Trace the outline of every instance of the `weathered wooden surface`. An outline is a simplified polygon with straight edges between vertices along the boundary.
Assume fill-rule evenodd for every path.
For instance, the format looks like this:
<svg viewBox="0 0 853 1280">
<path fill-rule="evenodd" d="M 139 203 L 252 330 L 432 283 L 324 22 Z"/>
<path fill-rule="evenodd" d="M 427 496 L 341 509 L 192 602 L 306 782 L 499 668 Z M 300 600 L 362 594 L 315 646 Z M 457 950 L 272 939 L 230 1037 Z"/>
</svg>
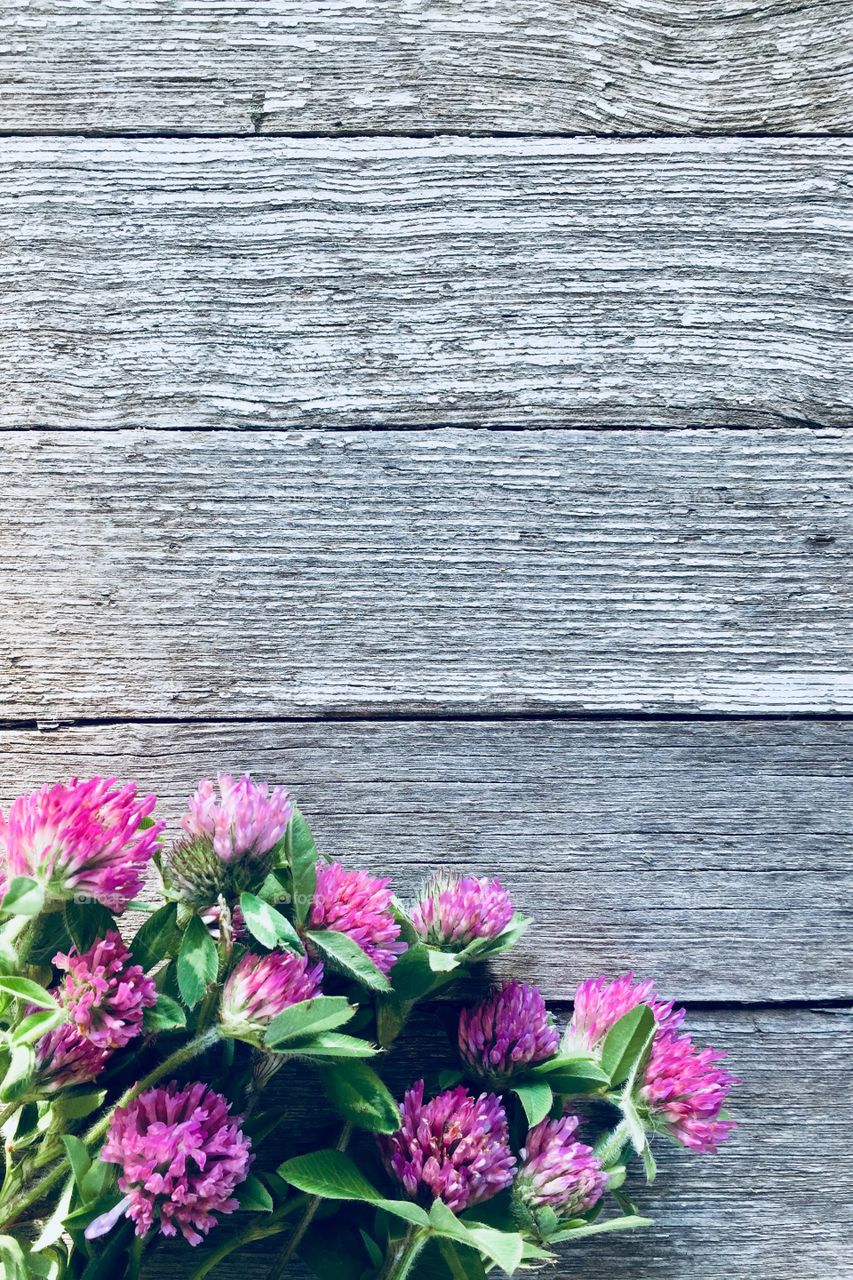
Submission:
<svg viewBox="0 0 853 1280">
<path fill-rule="evenodd" d="M 853 1119 L 853 1018 L 849 1011 L 810 1010 L 785 1015 L 770 1011 L 690 1013 L 690 1025 L 697 1037 L 729 1050 L 731 1063 L 744 1082 L 731 1097 L 742 1128 L 717 1157 L 697 1157 L 660 1140 L 656 1146 L 661 1172 L 651 1190 L 635 1179 L 632 1186 L 642 1207 L 655 1219 L 655 1226 L 640 1235 L 606 1237 L 561 1250 L 561 1262 L 545 1275 L 584 1280 L 623 1276 L 636 1280 L 695 1280 L 705 1276 L 733 1280 L 848 1280 L 852 1274 L 849 1255 L 853 1218 L 849 1190 L 853 1169 L 849 1132 Z M 282 1133 L 282 1145 L 275 1158 L 282 1159 L 306 1142 L 306 1124 L 317 1123 L 318 1106 L 315 1094 L 308 1112 L 305 1099 L 295 1099 L 286 1070 L 271 1087 L 293 1112 Z M 224 1280 L 237 1273 L 246 1280 L 263 1280 L 274 1251 L 267 1241 L 241 1255 L 239 1264 L 213 1272 L 213 1280 Z M 394 1074 L 403 1086 L 432 1064 L 422 1050 L 401 1053 Z M 181 1275 L 179 1259 L 188 1255 L 168 1247 L 146 1270 L 146 1280 Z M 432 1042 L 439 1058 L 447 1041 L 437 1036 Z"/>
<path fill-rule="evenodd" d="M 851 723 L 813 717 L 851 710 L 852 326 L 853 10 L 845 0 L 573 0 L 403 0 L 402 5 L 274 0 L 9 0 L 0 14 L 0 131 L 34 136 L 0 139 L 0 441 L 0 724 L 0 799 L 56 776 L 111 770 L 158 790 L 173 822 L 198 775 L 230 767 L 289 782 L 329 851 L 390 872 L 407 895 L 430 864 L 497 870 L 538 923 L 507 967 L 565 1000 L 580 975 L 635 965 L 681 999 L 730 1005 L 690 1013 L 698 1034 L 728 1048 L 744 1083 L 732 1101 L 743 1126 L 731 1148 L 710 1162 L 664 1146 L 658 1187 L 642 1197 L 659 1224 L 644 1236 L 597 1240 L 563 1256 L 553 1275 L 568 1280 L 848 1280 L 851 1263 Z M 307 1142 L 318 1099 L 291 1090 L 285 1073 L 275 1087 L 289 1115 L 284 1141 Z M 262 1247 L 219 1274 L 263 1280 L 271 1250 Z M 617 135 L 761 133 L 790 137 L 618 139 Z M 558 718 L 645 713 L 718 718 L 659 721 Z M 147 1280 L 188 1273 L 167 1246 Z M 422 1067 L 403 1047 L 400 1084 Z M 595 139 L 480 136 L 602 133 Z M 525 433 L 460 431 L 459 427 L 530 427 Z M 49 733 L 21 726 L 93 720 Z M 368 139 L 264 135 L 383 134 Z M 195 135 L 105 140 L 108 134 Z"/>
<path fill-rule="evenodd" d="M 0 719 L 48 721 L 98 717 L 522 713 L 554 710 L 783 712 L 851 710 L 851 432 L 388 432 L 7 434 L 0 528 L 5 605 L 0 625 Z"/>
<path fill-rule="evenodd" d="M 604 724 L 546 721 L 510 723 L 151 725 L 95 726 L 51 732 L 5 731 L 0 769 L 0 806 L 20 791 L 71 773 L 116 773 L 156 792 L 172 831 L 198 778 L 228 769 L 287 783 L 311 820 L 321 848 L 350 863 L 388 872 L 404 900 L 413 896 L 429 867 L 451 866 L 500 873 L 517 900 L 537 920 L 531 934 L 503 964 L 503 971 L 537 981 L 551 998 L 568 998 L 579 980 L 593 972 L 623 972 L 632 965 L 681 999 L 756 1001 L 853 998 L 853 873 L 849 853 L 853 836 L 853 726 L 846 723 Z"/>
<path fill-rule="evenodd" d="M 294 0 L 171 0 L 76 1 L 6 0 L 0 22 L 5 57 L 0 96 L 0 128 L 28 133 L 50 130 L 145 133 L 269 133 L 363 131 L 638 133 L 652 132 L 849 131 L 853 125 L 853 16 L 847 0 L 773 0 L 685 0 L 676 6 L 661 0 L 578 0 L 570 5 L 557 0 L 437 0 L 375 5 L 333 0 L 310 6 Z"/>
<path fill-rule="evenodd" d="M 849 424 L 853 410 L 849 308 L 853 235 L 852 140 L 776 139 L 541 140 L 464 138 L 428 140 L 7 140 L 0 151 L 0 237 L 5 242 L 0 329 L 0 426 L 153 426 L 497 424 Z"/>
</svg>

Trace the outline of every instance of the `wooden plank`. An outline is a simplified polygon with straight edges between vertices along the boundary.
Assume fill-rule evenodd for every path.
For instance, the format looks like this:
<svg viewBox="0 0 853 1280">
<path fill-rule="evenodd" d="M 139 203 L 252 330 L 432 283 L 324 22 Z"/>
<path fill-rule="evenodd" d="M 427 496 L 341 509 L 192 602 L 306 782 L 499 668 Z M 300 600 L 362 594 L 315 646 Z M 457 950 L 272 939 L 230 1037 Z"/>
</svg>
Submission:
<svg viewBox="0 0 853 1280">
<path fill-rule="evenodd" d="M 848 432 L 459 432 L 135 433 L 14 433 L 6 436 L 0 532 L 5 605 L 0 623 L 0 717 L 10 720 L 139 717 L 490 714 L 604 711 L 756 713 L 853 710 L 850 573 L 852 433 Z"/>
<path fill-rule="evenodd" d="M 498 139 L 169 141 L 6 139 L 0 148 L 0 234 L 5 242 L 0 353 L 0 425 L 198 427 L 480 424 L 673 425 L 850 424 L 852 404 L 850 312 L 852 140 L 673 139 L 636 141 Z"/>
<path fill-rule="evenodd" d="M 356 4 L 343 0 L 308 5 L 287 0 L 172 0 L 165 6 L 156 0 L 74 0 L 6 0 L 0 30 L 10 56 L 0 88 L 0 127 L 24 133 L 52 130 L 143 133 L 401 131 L 617 133 L 670 132 L 849 132 L 853 123 L 853 20 L 846 0 L 773 0 L 688 0 L 675 8 L 657 1 L 533 0 L 520 7 L 509 0 L 409 0 L 401 5 Z"/>
<path fill-rule="evenodd" d="M 650 1280 L 786 1280 L 798 1275 L 813 1280 L 842 1280 L 849 1275 L 849 1244 L 853 1223 L 849 1188 L 853 1174 L 853 1157 L 848 1136 L 853 1117 L 853 1018 L 849 1011 L 692 1013 L 689 1021 L 698 1038 L 726 1048 L 743 1084 L 732 1094 L 732 1109 L 743 1127 L 717 1157 L 697 1157 L 660 1140 L 656 1147 L 661 1169 L 655 1186 L 647 1189 L 636 1176 L 630 1184 L 641 1205 L 655 1220 L 655 1226 L 641 1233 L 592 1240 L 561 1250 L 559 1264 L 547 1273 L 557 1280 L 598 1280 L 602 1276 L 629 1276 Z M 318 1101 L 316 1090 L 307 1099 L 294 1088 L 295 1075 L 286 1068 L 270 1086 L 290 1111 L 274 1159 L 282 1159 L 310 1141 L 310 1124 L 317 1125 Z M 389 1072 L 402 1086 L 448 1053 L 437 1031 L 430 1036 L 423 1020 Z M 274 1251 L 271 1242 L 263 1242 L 240 1255 L 240 1275 L 246 1280 L 264 1280 Z M 145 1272 L 145 1280 L 166 1280 L 178 1274 L 186 1253 L 167 1244 Z M 226 1264 L 221 1270 L 222 1280 L 230 1273 Z M 204 1256 L 199 1248 L 194 1265 Z"/>
<path fill-rule="evenodd" d="M 134 778 L 160 796 L 162 812 L 173 828 L 198 778 L 228 768 L 287 783 L 312 821 L 321 849 L 393 876 L 402 898 L 411 899 L 429 867 L 450 866 L 500 874 L 519 903 L 536 917 L 535 929 L 502 970 L 540 982 L 550 997 L 567 999 L 584 975 L 637 968 L 681 999 L 785 1000 L 853 997 L 853 933 L 850 929 L 853 729 L 848 723 L 770 722 L 619 724 L 547 721 L 496 723 L 191 724 L 94 726 L 54 732 L 6 731 L 1 741 L 0 804 L 6 805 L 15 793 L 70 774 L 105 773 Z"/>
</svg>

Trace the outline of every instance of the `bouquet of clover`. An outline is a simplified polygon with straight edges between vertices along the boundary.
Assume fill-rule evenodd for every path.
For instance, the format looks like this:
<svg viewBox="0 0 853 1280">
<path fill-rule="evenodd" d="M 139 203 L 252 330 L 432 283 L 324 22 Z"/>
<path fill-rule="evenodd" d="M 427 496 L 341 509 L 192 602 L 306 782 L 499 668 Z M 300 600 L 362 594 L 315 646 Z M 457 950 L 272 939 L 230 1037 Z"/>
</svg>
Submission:
<svg viewBox="0 0 853 1280">
<path fill-rule="evenodd" d="M 513 945 L 527 924 L 496 879 L 436 875 L 409 912 L 392 896 L 388 881 L 319 856 L 307 824 L 282 788 L 224 776 L 200 783 L 172 843 L 152 815 L 156 798 L 103 778 L 59 784 L 17 799 L 0 822 L 0 1117 L 5 1168 L 0 1197 L 0 1275 L 6 1280 L 113 1280 L 140 1276 L 146 1255 L 165 1236 L 212 1245 L 173 1270 L 198 1280 L 247 1243 L 280 1235 L 270 1280 L 278 1280 L 297 1256 L 325 1280 L 400 1280 L 411 1271 L 429 1280 L 478 1280 L 495 1267 L 508 1274 L 552 1260 L 553 1245 L 645 1224 L 625 1190 L 626 1166 L 636 1155 L 650 1181 L 656 1171 L 648 1136 L 660 1133 L 698 1152 L 713 1151 L 734 1125 L 722 1110 L 733 1080 L 712 1048 L 699 1049 L 681 1029 L 683 1014 L 632 975 L 586 981 L 577 990 L 572 1022 L 561 1035 L 536 988 L 509 980 L 458 1018 L 458 1068 L 437 1063 L 431 1089 L 418 1080 L 398 1105 L 377 1069 L 415 1007 Z M 322 1090 L 343 1124 L 335 1147 L 290 1156 L 273 1171 L 264 1150 L 289 1107 L 265 1102 L 264 1089 L 285 1063 L 293 1093 Z M 136 901 L 151 867 L 160 875 L 160 905 Z M 116 922 L 129 907 L 147 914 L 133 937 Z"/>
</svg>

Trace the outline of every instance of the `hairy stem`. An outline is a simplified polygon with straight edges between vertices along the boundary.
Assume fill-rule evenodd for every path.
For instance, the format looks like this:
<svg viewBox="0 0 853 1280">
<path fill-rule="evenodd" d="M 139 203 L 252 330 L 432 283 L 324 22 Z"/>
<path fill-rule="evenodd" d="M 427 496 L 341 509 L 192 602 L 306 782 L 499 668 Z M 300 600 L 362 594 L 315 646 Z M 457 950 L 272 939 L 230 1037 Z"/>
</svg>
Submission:
<svg viewBox="0 0 853 1280">
<path fill-rule="evenodd" d="M 376 1280 L 405 1280 L 415 1260 L 426 1242 L 428 1231 L 419 1231 L 411 1225 L 402 1239 L 389 1244 L 384 1263 Z"/>
<path fill-rule="evenodd" d="M 8 1120 L 12 1118 L 29 1100 L 28 1096 L 24 1096 L 18 1100 L 10 1103 L 0 1111 L 0 1129 L 4 1126 Z"/>
<path fill-rule="evenodd" d="M 595 1153 L 601 1161 L 604 1168 L 608 1168 L 619 1156 L 623 1148 L 630 1139 L 629 1127 L 625 1120 L 621 1120 L 612 1131 L 602 1136 L 595 1145 Z"/>
</svg>

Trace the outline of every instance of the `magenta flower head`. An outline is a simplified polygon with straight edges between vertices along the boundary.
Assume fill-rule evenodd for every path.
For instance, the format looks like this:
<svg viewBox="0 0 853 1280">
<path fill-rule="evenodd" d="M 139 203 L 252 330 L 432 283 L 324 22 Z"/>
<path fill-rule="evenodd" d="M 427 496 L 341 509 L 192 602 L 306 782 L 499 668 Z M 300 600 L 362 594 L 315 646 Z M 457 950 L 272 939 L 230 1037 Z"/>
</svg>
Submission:
<svg viewBox="0 0 853 1280">
<path fill-rule="evenodd" d="M 425 1205 L 439 1198 L 455 1213 L 490 1199 L 512 1183 L 516 1161 L 509 1145 L 507 1119 L 499 1098 L 493 1094 L 483 1094 L 475 1099 L 461 1086 L 442 1093 L 427 1103 L 423 1103 L 424 1083 L 422 1079 L 406 1092 L 401 1109 L 402 1125 L 395 1133 L 377 1138 L 387 1172 L 401 1184 L 409 1197 Z"/>
<path fill-rule="evenodd" d="M 282 838 L 292 815 L 292 805 L 285 789 L 279 786 L 270 790 L 266 783 L 255 783 L 248 774 L 235 781 L 230 775 L 217 775 L 218 796 L 210 779 L 201 779 L 195 793 L 188 801 L 189 812 L 181 819 L 181 827 L 192 838 L 205 838 L 211 841 L 214 851 L 223 862 L 261 858 Z"/>
<path fill-rule="evenodd" d="M 511 979 L 485 1000 L 472 1008 L 462 1010 L 459 1020 L 458 1041 L 460 1055 L 472 1073 L 497 1087 L 503 1086 L 513 1074 L 553 1056 L 559 1045 L 559 1033 L 553 1025 L 539 989 Z"/>
<path fill-rule="evenodd" d="M 621 1017 L 640 1004 L 647 1004 L 653 1011 L 659 1032 L 677 1028 L 685 1016 L 684 1009 L 675 1010 L 672 1001 L 665 1002 L 656 994 L 653 982 L 637 980 L 631 972 L 615 979 L 602 976 L 584 981 L 577 988 L 574 999 L 574 1012 L 563 1047 L 567 1052 L 594 1053 L 599 1049 L 611 1028 Z"/>
<path fill-rule="evenodd" d="M 227 1034 L 240 1037 L 256 1037 L 264 1031 L 272 1019 L 288 1007 L 319 995 L 323 972 L 322 964 L 310 965 L 306 956 L 287 951 L 276 951 L 266 955 L 259 955 L 249 952 L 243 955 L 224 985 L 221 1010 L 221 1021 Z"/>
<path fill-rule="evenodd" d="M 139 797 L 133 782 L 118 788 L 115 778 L 96 778 L 81 782 L 74 778 L 14 800 L 7 819 L 0 812 L 0 858 L 7 876 L 29 876 L 43 885 L 49 898 L 60 899 L 90 897 L 115 912 L 121 912 L 142 887 L 145 870 L 165 823 L 159 822 L 142 829 L 157 800 L 153 795 Z"/>
<path fill-rule="evenodd" d="M 103 938 L 98 940 L 84 953 L 56 954 L 52 963 L 66 973 L 56 994 L 59 1001 L 67 1010 L 79 1033 L 99 1048 L 110 1050 L 123 1047 L 141 1033 L 144 1010 L 156 1004 L 157 994 L 154 982 L 146 977 L 141 966 L 131 963 L 130 953 L 118 933 L 112 930 Z"/>
<path fill-rule="evenodd" d="M 736 1126 L 736 1121 L 720 1116 L 729 1092 L 740 1081 L 719 1065 L 726 1055 L 709 1047 L 698 1049 L 689 1035 L 678 1035 L 670 1029 L 658 1035 L 653 1043 L 640 1092 L 640 1101 L 649 1111 L 653 1125 L 690 1149 L 699 1153 L 714 1153 Z"/>
<path fill-rule="evenodd" d="M 190 1245 L 197 1245 L 217 1221 L 216 1214 L 229 1214 L 239 1207 L 233 1191 L 246 1178 L 251 1162 L 250 1143 L 239 1128 L 239 1118 L 230 1116 L 230 1106 L 224 1097 L 199 1081 L 182 1088 L 175 1082 L 148 1090 L 113 1114 L 100 1158 L 119 1165 L 118 1186 L 125 1196 L 114 1208 L 90 1224 L 85 1233 L 89 1239 L 105 1234 L 123 1214 L 133 1220 L 137 1237 L 146 1235 L 156 1224 L 164 1236 L 175 1236 L 179 1229 Z"/>
<path fill-rule="evenodd" d="M 185 837 L 167 854 L 166 877 L 169 885 L 186 901 L 198 907 L 206 907 L 217 902 L 220 895 L 230 900 L 238 897 L 241 891 L 259 887 L 272 867 L 275 847 L 283 837 L 294 810 L 285 788 L 254 782 L 248 774 L 236 780 L 230 775 L 220 773 L 215 784 L 207 778 L 200 779 L 196 792 L 188 799 L 188 811 L 180 821 Z"/>
<path fill-rule="evenodd" d="M 556 1120 L 545 1119 L 530 1130 L 520 1154 L 521 1165 L 514 1192 L 518 1199 L 530 1209 L 548 1206 L 562 1219 L 577 1217 L 587 1212 L 597 1204 L 606 1189 L 608 1178 L 592 1148 L 577 1140 L 574 1135 L 579 1123 L 577 1116 L 568 1115 Z"/>
<path fill-rule="evenodd" d="M 400 954 L 407 950 L 406 943 L 399 940 L 401 927 L 391 911 L 392 896 L 389 879 L 374 877 L 362 870 L 346 870 L 339 862 L 317 864 L 316 884 L 308 921 L 310 929 L 330 929 L 346 934 L 358 944 L 381 971 L 387 975 Z"/>
<path fill-rule="evenodd" d="M 34 1085 L 38 1092 L 50 1094 L 66 1087 L 88 1083 L 96 1079 L 103 1069 L 111 1055 L 111 1050 L 100 1046 L 79 1032 L 71 1022 L 66 1022 L 41 1037 L 35 1045 L 35 1057 L 36 1063 Z"/>
<path fill-rule="evenodd" d="M 457 876 L 444 872 L 432 877 L 411 914 L 412 923 L 426 943 L 453 950 L 461 950 L 473 941 L 496 938 L 513 920 L 515 912 L 511 898 L 497 879 Z"/>
</svg>

